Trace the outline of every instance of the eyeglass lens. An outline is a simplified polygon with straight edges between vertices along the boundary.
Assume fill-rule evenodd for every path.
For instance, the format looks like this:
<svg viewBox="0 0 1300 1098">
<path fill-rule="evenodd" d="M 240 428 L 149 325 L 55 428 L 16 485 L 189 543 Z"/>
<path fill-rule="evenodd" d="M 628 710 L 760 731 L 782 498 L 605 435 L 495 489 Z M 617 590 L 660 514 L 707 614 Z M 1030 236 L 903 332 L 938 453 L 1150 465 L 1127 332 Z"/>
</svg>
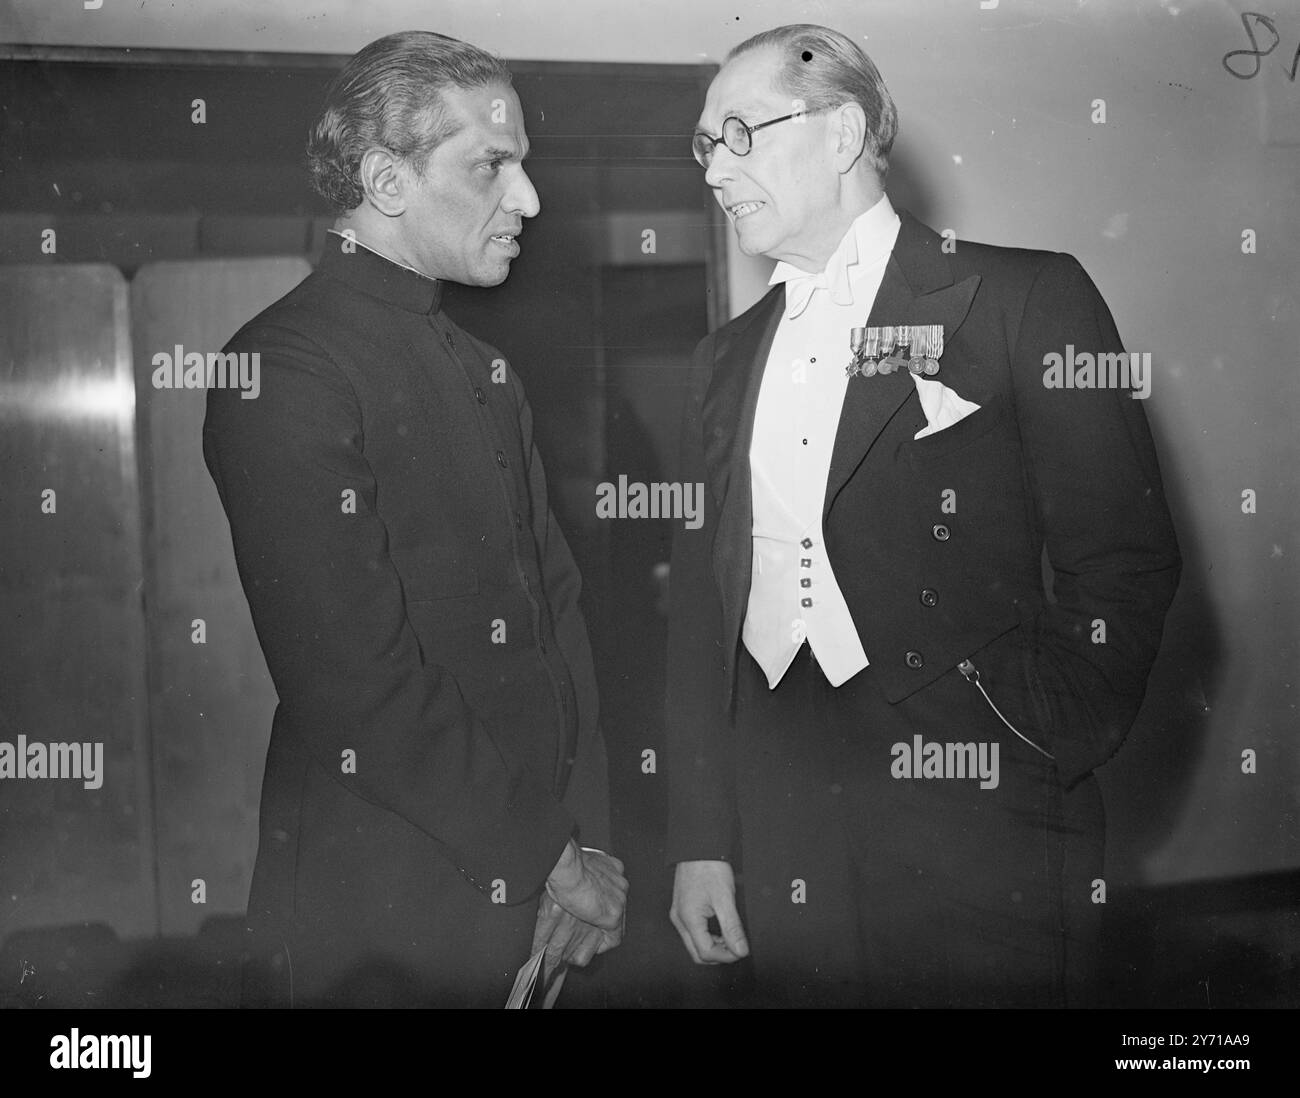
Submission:
<svg viewBox="0 0 1300 1098">
<path fill-rule="evenodd" d="M 735 117 L 729 117 L 723 122 L 722 141 L 734 155 L 743 156 L 748 154 L 752 146 L 750 130 L 743 121 Z M 715 151 L 717 142 L 706 134 L 695 134 L 693 141 L 693 151 L 697 160 L 706 168 L 710 165 Z"/>
</svg>

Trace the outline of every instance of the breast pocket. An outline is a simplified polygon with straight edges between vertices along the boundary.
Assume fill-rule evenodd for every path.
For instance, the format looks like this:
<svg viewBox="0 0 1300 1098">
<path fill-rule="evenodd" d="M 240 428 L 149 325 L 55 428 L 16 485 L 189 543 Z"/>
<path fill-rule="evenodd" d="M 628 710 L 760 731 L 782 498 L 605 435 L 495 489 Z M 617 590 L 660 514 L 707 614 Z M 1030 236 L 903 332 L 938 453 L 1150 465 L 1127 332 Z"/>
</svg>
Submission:
<svg viewBox="0 0 1300 1098">
<path fill-rule="evenodd" d="M 475 595 L 480 590 L 478 573 L 468 555 L 449 547 L 438 546 L 392 553 L 392 558 L 401 579 L 407 602 L 424 602 Z"/>
<path fill-rule="evenodd" d="M 1004 401 L 999 397 L 994 397 L 985 404 L 953 425 L 937 433 L 918 440 L 914 439 L 903 443 L 901 448 L 902 452 L 915 462 L 925 464 L 937 459 L 946 458 L 978 441 L 1003 425 Z"/>
</svg>

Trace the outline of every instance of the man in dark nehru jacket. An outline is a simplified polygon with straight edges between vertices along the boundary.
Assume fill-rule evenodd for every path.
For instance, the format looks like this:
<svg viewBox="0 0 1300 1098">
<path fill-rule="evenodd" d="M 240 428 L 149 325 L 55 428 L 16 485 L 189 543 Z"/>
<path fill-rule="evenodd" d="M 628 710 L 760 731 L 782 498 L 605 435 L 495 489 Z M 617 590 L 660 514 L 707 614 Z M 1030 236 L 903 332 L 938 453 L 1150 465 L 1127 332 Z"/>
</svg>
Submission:
<svg viewBox="0 0 1300 1098">
<path fill-rule="evenodd" d="M 806 24 L 762 33 L 734 49 L 709 89 L 693 143 L 708 184 L 733 223 L 741 251 L 778 260 L 767 296 L 699 344 L 683 430 L 683 479 L 710 485 L 700 529 L 677 529 L 671 572 L 668 709 L 669 860 L 677 866 L 671 919 L 697 963 L 727 963 L 749 954 L 766 1001 L 814 1005 L 1039 1006 L 1087 1003 L 1096 955 L 1104 818 L 1094 770 L 1116 752 L 1136 718 L 1181 565 L 1137 382 L 1108 308 L 1078 261 L 1065 254 L 948 241 L 891 204 L 882 187 L 898 120 L 877 68 L 849 37 Z M 1058 383 L 1070 356 L 1080 369 L 1069 388 Z M 1043 583 L 1043 549 L 1055 575 L 1050 598 Z"/>
<path fill-rule="evenodd" d="M 377 40 L 352 58 L 331 86 L 307 147 L 314 187 L 341 212 L 317 270 L 241 330 L 225 350 L 261 354 L 262 388 L 255 401 L 216 388 L 209 393 L 204 454 L 229 519 L 239 572 L 278 697 L 263 785 L 259 847 L 249 901 L 250 954 L 244 1002 L 305 1005 L 504 1005 L 517 969 L 545 945 L 549 972 L 588 960 L 619 943 L 626 889 L 621 862 L 607 854 L 607 777 L 589 640 L 579 606 L 580 576 L 549 506 L 529 405 L 514 370 L 495 349 L 464 332 L 440 308 L 443 281 L 490 287 L 506 279 L 524 221 L 539 213 L 538 197 L 522 165 L 529 148 L 520 105 L 503 63 L 476 47 L 433 33 L 407 32 Z"/>
</svg>

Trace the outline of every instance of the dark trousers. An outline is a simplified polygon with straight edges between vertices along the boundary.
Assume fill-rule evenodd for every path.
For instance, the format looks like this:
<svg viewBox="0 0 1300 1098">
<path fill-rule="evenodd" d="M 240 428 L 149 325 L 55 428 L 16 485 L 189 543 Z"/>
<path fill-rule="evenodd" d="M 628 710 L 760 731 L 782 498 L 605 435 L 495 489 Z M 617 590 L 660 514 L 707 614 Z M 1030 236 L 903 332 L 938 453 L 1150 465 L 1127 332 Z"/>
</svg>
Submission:
<svg viewBox="0 0 1300 1098">
<path fill-rule="evenodd" d="M 736 712 L 737 798 L 741 831 L 740 869 L 742 904 L 761 1001 L 774 1006 L 1084 1006 L 1091 1000 L 1099 920 L 1090 882 L 1101 875 L 1103 821 L 1099 792 L 1091 776 L 1067 794 L 1049 762 L 1015 739 L 955 670 L 913 699 L 891 706 L 876 688 L 870 666 L 839 688 L 831 687 L 805 645 L 774 691 L 748 652 L 743 652 Z M 998 743 L 998 787 L 981 789 L 979 778 L 900 778 L 893 775 L 894 743 L 911 744 L 916 733 L 931 741 Z"/>
</svg>

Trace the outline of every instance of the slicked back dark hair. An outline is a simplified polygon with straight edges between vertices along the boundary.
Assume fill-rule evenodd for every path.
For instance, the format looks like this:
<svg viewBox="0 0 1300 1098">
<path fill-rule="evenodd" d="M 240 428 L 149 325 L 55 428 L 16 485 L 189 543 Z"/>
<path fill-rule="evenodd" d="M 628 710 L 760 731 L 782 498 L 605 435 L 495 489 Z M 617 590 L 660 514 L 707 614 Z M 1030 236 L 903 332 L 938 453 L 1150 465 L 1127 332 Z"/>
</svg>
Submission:
<svg viewBox="0 0 1300 1098">
<path fill-rule="evenodd" d="M 804 111 L 838 107 L 849 101 L 857 102 L 865 112 L 867 128 L 864 156 L 883 179 L 888 170 L 888 159 L 898 128 L 897 110 L 880 73 L 869 57 L 852 39 L 832 29 L 812 24 L 795 24 L 778 27 L 755 35 L 729 51 L 727 61 L 756 49 L 772 47 L 780 53 L 781 61 L 776 82 L 778 90 L 795 100 L 801 100 Z"/>
<path fill-rule="evenodd" d="M 351 58 L 331 83 L 307 144 L 307 162 L 313 188 L 339 212 L 359 207 L 365 197 L 358 173 L 362 158 L 368 150 L 379 146 L 390 151 L 421 177 L 430 153 L 459 130 L 445 115 L 441 92 L 448 87 L 474 89 L 493 84 L 511 84 L 511 73 L 500 59 L 470 44 L 432 32 L 407 30 L 371 42 Z"/>
</svg>

